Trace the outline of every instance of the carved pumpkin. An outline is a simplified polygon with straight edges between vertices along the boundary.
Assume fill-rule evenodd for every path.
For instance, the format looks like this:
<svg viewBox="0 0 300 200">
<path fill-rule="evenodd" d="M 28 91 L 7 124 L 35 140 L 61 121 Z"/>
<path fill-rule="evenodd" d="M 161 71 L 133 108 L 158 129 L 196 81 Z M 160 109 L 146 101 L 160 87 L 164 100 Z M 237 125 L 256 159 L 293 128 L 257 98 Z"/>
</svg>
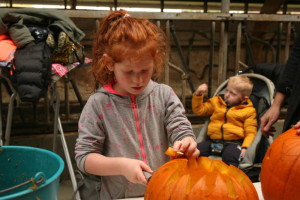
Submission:
<svg viewBox="0 0 300 200">
<path fill-rule="evenodd" d="M 207 199 L 221 199 L 258 200 L 258 196 L 255 188 L 251 181 L 246 174 L 237 168 L 231 165 L 229 166 L 220 160 L 213 160 L 213 161 L 206 157 L 201 157 L 197 159 L 175 159 L 166 163 L 157 170 L 149 181 L 144 198 L 146 200 L 184 200 Z"/>
<path fill-rule="evenodd" d="M 292 128 L 287 131 L 276 138 L 269 148 L 265 156 L 262 164 L 261 173 L 261 186 L 263 195 L 265 200 L 270 200 L 268 199 L 277 200 L 281 200 L 300 199 L 300 136 L 296 134 L 296 129 Z"/>
</svg>

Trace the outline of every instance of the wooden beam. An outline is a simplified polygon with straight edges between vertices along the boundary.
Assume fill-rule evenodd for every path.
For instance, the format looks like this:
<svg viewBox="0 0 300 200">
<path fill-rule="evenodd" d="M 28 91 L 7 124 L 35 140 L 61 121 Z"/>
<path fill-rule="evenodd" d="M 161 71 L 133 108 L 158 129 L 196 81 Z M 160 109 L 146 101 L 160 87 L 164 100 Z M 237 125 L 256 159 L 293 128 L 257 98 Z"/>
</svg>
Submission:
<svg viewBox="0 0 300 200">
<path fill-rule="evenodd" d="M 238 22 L 237 31 L 236 46 L 235 61 L 235 75 L 239 70 L 239 65 L 241 52 L 241 48 L 242 32 L 242 25 L 241 23 L 243 22 Z"/>
<path fill-rule="evenodd" d="M 76 10 L 77 2 L 77 0 L 71 0 L 71 8 L 72 10 Z"/>
<path fill-rule="evenodd" d="M 157 20 L 196 20 L 211 21 L 209 20 L 216 21 L 258 21 L 281 22 L 300 22 L 300 15 L 292 14 L 294 15 L 272 14 L 243 14 L 221 13 L 173 13 L 151 12 L 129 12 L 132 16 L 150 19 Z M 92 18 L 96 19 L 103 18 L 111 11 L 105 11 L 83 10 L 60 10 L 68 16 L 73 18 Z M 7 11 L 16 9 L 18 8 L 0 8 Z"/>
<path fill-rule="evenodd" d="M 209 20 L 218 21 L 259 21 L 280 22 L 300 22 L 300 15 L 293 15 L 271 14 L 242 14 L 220 13 L 173 13 L 151 12 L 129 12 L 132 16 L 151 19 L 158 20 L 198 20 L 211 21 Z M 91 18 L 103 18 L 111 11 L 99 11 L 77 10 L 60 10 L 70 17 Z M 8 7 L 4 9 L 9 9 Z"/>
</svg>

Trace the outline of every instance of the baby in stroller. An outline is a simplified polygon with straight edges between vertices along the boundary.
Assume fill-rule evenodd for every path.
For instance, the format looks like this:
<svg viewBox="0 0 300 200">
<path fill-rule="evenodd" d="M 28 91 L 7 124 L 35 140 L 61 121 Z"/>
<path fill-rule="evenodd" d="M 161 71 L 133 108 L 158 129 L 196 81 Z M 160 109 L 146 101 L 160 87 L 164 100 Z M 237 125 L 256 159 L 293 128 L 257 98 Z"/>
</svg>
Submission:
<svg viewBox="0 0 300 200">
<path fill-rule="evenodd" d="M 252 81 L 253 85 L 252 93 L 249 98 L 252 102 L 257 114 L 258 129 L 255 137 L 252 143 L 247 149 L 246 153 L 244 157 L 239 164 L 239 168 L 243 170 L 251 179 L 257 181 L 259 176 L 260 166 L 263 158 L 269 146 L 272 142 L 274 138 L 270 137 L 268 139 L 264 138 L 260 129 L 260 120 L 259 120 L 268 109 L 273 102 L 275 88 L 273 82 L 265 76 L 255 73 L 246 73 L 252 68 L 247 68 L 247 71 L 243 71 L 238 74 L 239 75 L 247 76 Z M 203 141 L 209 140 L 207 133 L 208 126 L 210 121 L 211 120 L 207 119 L 204 124 L 197 136 L 197 143 L 201 143 Z M 227 79 L 217 88 L 213 96 L 217 96 L 219 94 L 224 94 L 229 80 Z M 220 156 L 208 156 L 219 159 L 220 159 Z"/>
<path fill-rule="evenodd" d="M 206 116 L 211 115 L 208 127 L 207 134 L 209 136 L 209 140 L 198 143 L 198 148 L 200 151 L 200 156 L 208 156 L 212 154 L 221 155 L 223 160 L 227 165 L 231 164 L 238 167 L 240 160 L 245 156 L 247 149 L 251 144 L 254 139 L 257 132 L 257 122 L 256 111 L 253 106 L 252 102 L 249 98 L 252 92 L 253 84 L 249 78 L 241 75 L 242 76 L 236 76 L 230 77 L 224 94 L 220 94 L 209 99 L 205 102 L 203 102 L 204 95 L 202 94 L 208 89 L 206 84 L 201 84 L 193 95 L 192 102 L 192 108 L 194 113 L 201 116 Z"/>
</svg>

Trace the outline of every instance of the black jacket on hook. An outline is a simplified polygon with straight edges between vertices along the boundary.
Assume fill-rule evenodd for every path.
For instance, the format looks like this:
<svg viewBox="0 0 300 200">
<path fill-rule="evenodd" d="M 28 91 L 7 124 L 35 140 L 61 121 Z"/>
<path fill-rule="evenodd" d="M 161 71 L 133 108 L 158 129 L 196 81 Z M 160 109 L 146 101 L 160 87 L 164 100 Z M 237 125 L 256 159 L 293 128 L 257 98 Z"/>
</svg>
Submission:
<svg viewBox="0 0 300 200">
<path fill-rule="evenodd" d="M 52 64 L 51 54 L 50 50 L 48 46 L 45 42 L 41 42 L 29 47 L 21 49 L 16 51 L 14 60 L 13 61 L 13 68 L 11 71 L 10 78 L 13 86 L 18 93 L 19 97 L 22 101 L 31 102 L 37 102 L 40 98 L 45 96 L 51 81 L 51 62 Z"/>
</svg>

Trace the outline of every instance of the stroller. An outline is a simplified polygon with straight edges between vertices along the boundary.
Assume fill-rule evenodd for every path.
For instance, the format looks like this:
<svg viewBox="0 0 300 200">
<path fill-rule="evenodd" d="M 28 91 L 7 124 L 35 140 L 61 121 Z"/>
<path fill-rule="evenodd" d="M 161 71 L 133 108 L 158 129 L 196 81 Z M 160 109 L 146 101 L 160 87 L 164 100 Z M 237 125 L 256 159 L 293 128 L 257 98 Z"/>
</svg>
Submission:
<svg viewBox="0 0 300 200">
<path fill-rule="evenodd" d="M 267 140 L 262 134 L 260 127 L 260 119 L 263 115 L 266 112 L 273 102 L 273 100 L 275 89 L 273 82 L 264 76 L 259 74 L 251 73 L 245 73 L 241 72 L 236 75 L 241 75 L 241 74 L 250 78 L 254 85 L 250 98 L 256 110 L 257 114 L 258 123 L 258 127 L 257 133 L 252 143 L 248 148 L 245 156 L 239 165 L 239 168 L 245 172 L 253 182 L 258 181 L 260 170 L 261 163 L 266 152 L 273 140 L 270 136 Z M 209 119 L 205 121 L 203 128 L 200 131 L 197 138 L 197 143 L 207 140 L 208 138 L 206 133 L 209 122 Z M 224 93 L 228 82 L 228 79 L 219 86 L 214 94 L 215 97 L 218 94 Z M 221 157 L 215 156 L 210 156 L 210 158 L 214 158 L 221 159 Z"/>
</svg>

